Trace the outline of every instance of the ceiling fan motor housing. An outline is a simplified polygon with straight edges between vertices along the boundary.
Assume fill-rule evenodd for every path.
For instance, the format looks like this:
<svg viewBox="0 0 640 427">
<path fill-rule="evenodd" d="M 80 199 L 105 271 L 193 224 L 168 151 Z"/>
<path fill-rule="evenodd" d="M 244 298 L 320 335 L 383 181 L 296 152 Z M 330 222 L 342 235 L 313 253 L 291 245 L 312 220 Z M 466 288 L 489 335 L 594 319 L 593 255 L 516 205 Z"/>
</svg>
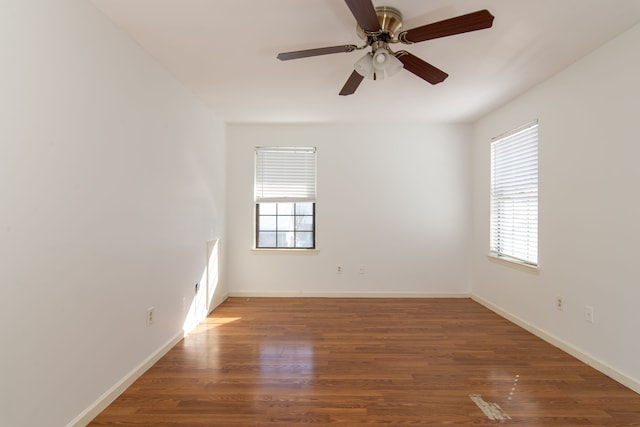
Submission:
<svg viewBox="0 0 640 427">
<path fill-rule="evenodd" d="M 376 35 L 367 34 L 358 24 L 356 27 L 357 34 L 361 39 L 369 41 L 371 43 L 378 41 L 382 41 L 387 42 L 393 39 L 402 26 L 402 15 L 397 9 L 387 6 L 380 6 L 375 9 L 381 29 L 381 34 Z"/>
</svg>

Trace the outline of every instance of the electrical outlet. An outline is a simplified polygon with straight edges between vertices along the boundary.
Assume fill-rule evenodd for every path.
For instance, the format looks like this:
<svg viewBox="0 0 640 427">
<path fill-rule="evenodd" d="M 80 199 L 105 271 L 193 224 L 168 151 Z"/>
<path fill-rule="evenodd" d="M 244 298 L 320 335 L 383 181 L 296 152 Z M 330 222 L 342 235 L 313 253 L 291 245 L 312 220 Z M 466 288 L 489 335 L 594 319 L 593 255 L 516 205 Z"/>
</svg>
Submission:
<svg viewBox="0 0 640 427">
<path fill-rule="evenodd" d="M 339 274 L 343 273 L 343 267 L 340 265 L 338 265 L 336 269 L 336 273 Z"/>
<path fill-rule="evenodd" d="M 146 322 L 148 327 L 152 325 L 154 321 L 154 307 L 150 307 L 147 309 Z"/>
<path fill-rule="evenodd" d="M 556 296 L 556 309 L 560 311 L 563 311 L 564 309 L 564 302 L 563 297 L 559 296 Z"/>
<path fill-rule="evenodd" d="M 594 323 L 594 311 L 593 307 L 589 306 L 585 306 L 584 313 L 585 321 L 589 322 L 590 323 Z"/>
<path fill-rule="evenodd" d="M 358 273 L 362 275 L 365 274 L 365 267 L 364 265 L 360 265 L 358 271 Z"/>
</svg>

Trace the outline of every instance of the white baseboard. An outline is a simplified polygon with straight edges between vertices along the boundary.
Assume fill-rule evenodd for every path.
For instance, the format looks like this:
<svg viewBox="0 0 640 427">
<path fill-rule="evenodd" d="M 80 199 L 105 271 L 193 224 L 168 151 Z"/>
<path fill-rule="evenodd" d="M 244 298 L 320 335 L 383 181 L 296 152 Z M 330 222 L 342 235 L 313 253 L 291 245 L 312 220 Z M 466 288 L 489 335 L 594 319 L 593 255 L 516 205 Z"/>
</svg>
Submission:
<svg viewBox="0 0 640 427">
<path fill-rule="evenodd" d="M 510 313 L 482 298 L 476 295 L 471 295 L 472 299 L 501 316 L 567 353 L 604 374 L 637 393 L 640 394 L 640 381 L 625 374 L 567 342 L 527 322 L 521 318 Z"/>
<path fill-rule="evenodd" d="M 139 365 L 108 390 L 93 403 L 69 423 L 66 427 L 84 427 L 105 409 L 121 394 L 129 387 L 145 372 L 152 366 L 179 342 L 183 339 L 185 333 L 182 330 L 152 354 Z"/>
<path fill-rule="evenodd" d="M 259 298 L 263 297 L 268 298 L 292 298 L 296 297 L 309 298 L 469 298 L 472 296 L 468 293 L 450 293 L 428 292 L 309 292 L 301 291 L 267 292 L 245 291 L 232 291 L 227 294 L 231 297 L 250 298 L 250 297 Z"/>
<path fill-rule="evenodd" d="M 184 338 L 185 334 L 183 329 L 141 363 L 101 396 L 67 425 L 67 427 L 84 427 L 105 409 L 120 395 L 151 367 L 179 342 Z M 229 297 L 229 293 L 227 292 L 212 300 L 208 314 L 210 314 Z"/>
<path fill-rule="evenodd" d="M 229 298 L 229 292 L 225 292 L 225 293 L 217 297 L 214 296 L 214 297 L 210 304 L 208 314 L 209 315 L 219 306 Z"/>
</svg>

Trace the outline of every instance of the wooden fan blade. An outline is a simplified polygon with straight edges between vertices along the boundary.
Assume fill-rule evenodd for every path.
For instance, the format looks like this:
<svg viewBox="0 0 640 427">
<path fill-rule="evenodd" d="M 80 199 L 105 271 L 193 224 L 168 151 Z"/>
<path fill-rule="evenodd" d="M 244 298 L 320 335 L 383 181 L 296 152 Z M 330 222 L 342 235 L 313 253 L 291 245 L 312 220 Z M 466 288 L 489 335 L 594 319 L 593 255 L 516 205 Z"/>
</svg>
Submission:
<svg viewBox="0 0 640 427">
<path fill-rule="evenodd" d="M 491 27 L 495 17 L 487 10 L 481 10 L 475 12 L 445 20 L 404 31 L 399 34 L 398 38 L 401 42 L 409 44 L 442 37 L 473 31 L 484 29 Z"/>
<path fill-rule="evenodd" d="M 364 77 L 355 71 L 353 71 L 345 84 L 339 94 L 340 95 L 345 96 L 353 94 L 357 89 L 364 78 Z"/>
<path fill-rule="evenodd" d="M 375 9 L 371 0 L 345 0 L 345 2 L 351 11 L 359 26 L 366 32 L 374 33 L 380 31 L 381 29 Z"/>
<path fill-rule="evenodd" d="M 441 70 L 410 53 L 405 51 L 396 52 L 396 56 L 403 64 L 405 69 L 428 82 L 434 85 L 444 81 L 448 76 L 448 74 Z"/>
<path fill-rule="evenodd" d="M 281 53 L 277 54 L 277 58 L 281 60 L 288 60 L 309 57 L 330 54 L 338 53 L 351 52 L 358 47 L 355 45 L 339 45 L 341 46 L 336 46 L 303 50 Z"/>
</svg>

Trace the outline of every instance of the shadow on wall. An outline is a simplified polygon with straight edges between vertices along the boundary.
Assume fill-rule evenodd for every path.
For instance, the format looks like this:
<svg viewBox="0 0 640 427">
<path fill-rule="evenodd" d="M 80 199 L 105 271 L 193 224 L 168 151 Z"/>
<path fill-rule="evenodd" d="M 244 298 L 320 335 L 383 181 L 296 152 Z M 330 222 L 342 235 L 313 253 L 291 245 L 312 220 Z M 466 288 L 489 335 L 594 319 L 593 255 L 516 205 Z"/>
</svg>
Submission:
<svg viewBox="0 0 640 427">
<path fill-rule="evenodd" d="M 184 336 L 188 335 L 197 325 L 205 319 L 214 307 L 212 304 L 219 282 L 219 239 L 207 241 L 207 252 L 205 268 L 197 285 L 195 294 L 188 311 L 183 326 Z"/>
</svg>

